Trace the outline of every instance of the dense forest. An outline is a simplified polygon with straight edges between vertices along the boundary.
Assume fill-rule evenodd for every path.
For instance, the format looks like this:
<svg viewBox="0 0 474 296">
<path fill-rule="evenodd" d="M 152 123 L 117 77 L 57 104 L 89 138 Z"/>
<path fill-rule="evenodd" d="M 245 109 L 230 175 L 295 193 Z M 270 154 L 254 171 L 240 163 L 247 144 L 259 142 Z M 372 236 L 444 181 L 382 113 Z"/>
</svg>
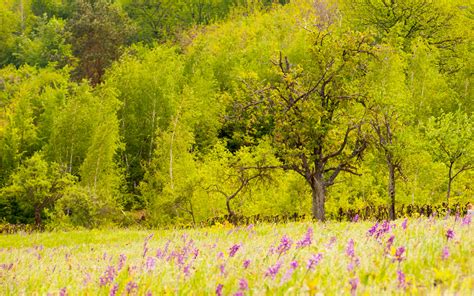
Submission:
<svg viewBox="0 0 474 296">
<path fill-rule="evenodd" d="M 137 223 L 145 225 L 196 224 L 214 217 L 305 214 L 321 221 L 332 217 L 339 209 L 358 209 L 370 206 L 386 205 L 393 220 L 400 205 L 466 204 L 474 196 L 473 73 L 473 8 L 464 0 L 174 0 L 2 0 L 0 10 L 0 223 L 47 225 L 51 227 L 96 227 L 113 224 L 125 226 Z"/>
</svg>

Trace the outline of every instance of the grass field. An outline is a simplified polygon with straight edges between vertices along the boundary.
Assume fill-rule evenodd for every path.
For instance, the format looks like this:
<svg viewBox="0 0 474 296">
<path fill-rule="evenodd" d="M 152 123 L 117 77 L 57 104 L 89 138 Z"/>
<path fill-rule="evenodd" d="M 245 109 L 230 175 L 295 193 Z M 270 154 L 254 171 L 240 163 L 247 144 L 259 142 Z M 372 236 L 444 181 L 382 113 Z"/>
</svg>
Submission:
<svg viewBox="0 0 474 296">
<path fill-rule="evenodd" d="M 340 294 L 375 295 L 411 293 L 416 294 L 447 294 L 472 295 L 474 290 L 474 232 L 469 220 L 452 218 L 446 219 L 428 219 L 424 218 L 374 224 L 370 222 L 344 223 L 318 223 L 306 222 L 277 225 L 266 224 L 234 228 L 229 225 L 220 225 L 210 228 L 186 230 L 153 230 L 148 231 L 130 230 L 106 230 L 5 235 L 0 237 L 0 295 L 47 295 L 159 295 L 168 294 L 191 295 L 217 294 L 224 295 L 275 295 Z"/>
</svg>

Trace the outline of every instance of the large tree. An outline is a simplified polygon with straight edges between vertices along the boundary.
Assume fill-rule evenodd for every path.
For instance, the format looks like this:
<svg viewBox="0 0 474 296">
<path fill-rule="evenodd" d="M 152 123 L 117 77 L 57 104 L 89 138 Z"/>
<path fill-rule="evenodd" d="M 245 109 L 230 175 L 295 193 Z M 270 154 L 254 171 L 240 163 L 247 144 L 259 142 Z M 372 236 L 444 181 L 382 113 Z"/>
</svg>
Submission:
<svg viewBox="0 0 474 296">
<path fill-rule="evenodd" d="M 121 47 L 126 44 L 133 31 L 133 28 L 128 18 L 117 6 L 113 5 L 110 1 L 104 0 L 93 1 L 89 0 L 78 0 L 76 4 L 75 12 L 69 23 L 69 29 L 72 34 L 71 40 L 74 55 L 79 58 L 79 62 L 76 72 L 77 78 L 81 79 L 86 78 L 94 85 L 102 81 L 102 77 L 107 67 L 121 55 Z"/>
<path fill-rule="evenodd" d="M 293 170 L 305 178 L 312 190 L 312 215 L 319 220 L 325 221 L 325 205 L 327 190 L 335 181 L 341 172 L 356 174 L 356 165 L 367 145 L 363 129 L 365 120 L 364 91 L 359 85 L 366 74 L 367 65 L 372 55 L 371 38 L 368 34 L 350 32 L 333 24 L 325 28 L 316 26 L 308 37 L 312 45 L 307 50 L 307 55 L 300 64 L 295 64 L 282 55 L 276 60 L 277 79 L 269 84 L 265 101 L 269 113 L 273 119 L 273 141 L 285 168 Z"/>
</svg>

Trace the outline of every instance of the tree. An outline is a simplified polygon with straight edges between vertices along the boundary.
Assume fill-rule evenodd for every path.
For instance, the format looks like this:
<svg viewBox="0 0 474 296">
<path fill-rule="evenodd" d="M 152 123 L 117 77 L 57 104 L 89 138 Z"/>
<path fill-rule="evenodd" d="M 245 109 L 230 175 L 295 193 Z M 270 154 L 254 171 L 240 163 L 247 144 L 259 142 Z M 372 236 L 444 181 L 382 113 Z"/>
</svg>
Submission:
<svg viewBox="0 0 474 296">
<path fill-rule="evenodd" d="M 367 81 L 371 100 L 368 102 L 369 110 L 369 121 L 372 128 L 374 138 L 373 143 L 384 159 L 388 173 L 388 194 L 390 202 L 389 213 L 391 220 L 396 219 L 395 205 L 396 201 L 396 183 L 397 175 L 403 176 L 402 171 L 402 164 L 407 145 L 404 140 L 403 134 L 409 133 L 409 127 L 404 126 L 410 124 L 412 117 L 411 106 L 409 103 L 409 94 L 405 82 L 405 72 L 404 74 L 405 63 L 396 49 L 389 47 L 380 47 L 377 53 L 378 58 L 371 66 Z"/>
<path fill-rule="evenodd" d="M 243 147 L 234 153 L 229 152 L 220 142 L 216 145 L 211 153 L 206 158 L 205 165 L 210 166 L 213 172 L 211 177 L 203 181 L 203 185 L 208 193 L 217 193 L 220 197 L 224 199 L 229 221 L 236 222 L 238 215 L 233 208 L 232 204 L 238 200 L 242 201 L 242 197 L 250 193 L 252 188 L 259 183 L 263 183 L 268 184 L 272 179 L 272 171 L 276 168 L 280 168 L 280 164 L 274 156 L 272 149 L 268 142 L 263 141 L 255 147 Z"/>
<path fill-rule="evenodd" d="M 39 67 L 45 67 L 50 63 L 54 63 L 56 67 L 61 68 L 67 65 L 72 65 L 74 61 L 72 53 L 71 45 L 67 43 L 70 33 L 65 28 L 65 21 L 54 17 L 49 19 L 45 16 L 38 18 L 37 23 L 29 34 L 24 34 L 19 38 L 18 49 L 14 54 L 17 65 L 26 64 Z"/>
<path fill-rule="evenodd" d="M 359 88 L 360 79 L 365 76 L 368 61 L 372 52 L 370 35 L 345 31 L 329 25 L 327 29 L 315 27 L 316 31 L 311 34 L 311 46 L 308 50 L 309 54 L 304 64 L 293 64 L 281 54 L 275 64 L 278 70 L 279 79 L 269 85 L 270 91 L 265 101 L 269 111 L 274 118 L 274 126 L 272 132 L 274 144 L 277 148 L 277 153 L 286 168 L 293 170 L 303 176 L 311 188 L 313 204 L 312 209 L 313 216 L 319 220 L 324 221 L 327 188 L 334 184 L 335 180 L 341 172 L 356 174 L 356 165 L 367 145 L 363 128 L 364 122 L 363 89 Z"/>
<path fill-rule="evenodd" d="M 88 0 L 78 0 L 76 6 L 75 12 L 69 23 L 68 28 L 72 34 L 71 41 L 74 55 L 79 59 L 79 63 L 76 69 L 76 75 L 78 79 L 87 78 L 93 86 L 102 81 L 102 77 L 107 67 L 121 55 L 121 47 L 127 43 L 129 38 L 134 30 L 127 16 L 116 6 L 109 1 L 105 0 L 94 1 Z"/>
<path fill-rule="evenodd" d="M 11 185 L 6 187 L 1 191 L 5 195 L 15 197 L 20 203 L 27 207 L 31 205 L 34 209 L 35 224 L 39 227 L 42 225 L 42 213 L 44 209 L 51 206 L 64 195 L 66 189 L 75 182 L 75 178 L 67 173 L 54 163 L 49 163 L 45 161 L 40 153 L 36 153 L 30 158 L 24 162 L 22 166 L 17 169 L 11 176 Z"/>
<path fill-rule="evenodd" d="M 471 115 L 466 114 L 461 111 L 443 114 L 437 118 L 433 117 L 429 120 L 426 126 L 426 134 L 434 146 L 432 150 L 436 160 L 442 162 L 448 169 L 446 201 L 449 206 L 453 180 L 463 172 L 474 169 L 474 121 Z"/>
</svg>

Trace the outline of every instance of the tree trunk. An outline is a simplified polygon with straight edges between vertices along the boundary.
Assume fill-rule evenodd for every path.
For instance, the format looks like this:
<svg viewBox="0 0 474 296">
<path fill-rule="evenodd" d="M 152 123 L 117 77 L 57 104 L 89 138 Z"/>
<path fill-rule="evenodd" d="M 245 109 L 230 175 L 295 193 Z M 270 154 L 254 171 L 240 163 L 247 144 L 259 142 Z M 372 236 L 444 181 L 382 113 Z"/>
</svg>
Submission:
<svg viewBox="0 0 474 296">
<path fill-rule="evenodd" d="M 229 214 L 229 219 L 231 223 L 234 223 L 235 217 L 236 216 L 234 212 L 234 210 L 233 212 L 230 206 L 230 203 L 231 199 L 227 198 L 226 202 L 226 206 Z"/>
<path fill-rule="evenodd" d="M 324 209 L 325 200 L 326 188 L 322 180 L 319 180 L 315 178 L 314 177 L 311 183 L 312 193 L 312 212 L 313 218 L 315 218 L 320 221 L 325 221 L 325 207 Z"/>
<path fill-rule="evenodd" d="M 395 205 L 395 168 L 393 164 L 392 164 L 389 159 L 387 162 L 389 170 L 389 179 L 388 190 L 390 201 L 390 213 L 389 211 L 390 220 L 395 220 L 396 218 Z"/>
<path fill-rule="evenodd" d="M 449 207 L 450 194 L 451 190 L 451 184 L 453 179 L 452 174 L 452 168 L 454 163 L 452 162 L 451 161 L 449 168 L 448 181 L 448 185 L 446 198 L 447 206 Z"/>
<path fill-rule="evenodd" d="M 40 206 L 36 206 L 35 209 L 34 214 L 35 212 L 35 224 L 38 228 L 40 227 L 42 222 L 41 215 L 41 208 Z"/>
</svg>

